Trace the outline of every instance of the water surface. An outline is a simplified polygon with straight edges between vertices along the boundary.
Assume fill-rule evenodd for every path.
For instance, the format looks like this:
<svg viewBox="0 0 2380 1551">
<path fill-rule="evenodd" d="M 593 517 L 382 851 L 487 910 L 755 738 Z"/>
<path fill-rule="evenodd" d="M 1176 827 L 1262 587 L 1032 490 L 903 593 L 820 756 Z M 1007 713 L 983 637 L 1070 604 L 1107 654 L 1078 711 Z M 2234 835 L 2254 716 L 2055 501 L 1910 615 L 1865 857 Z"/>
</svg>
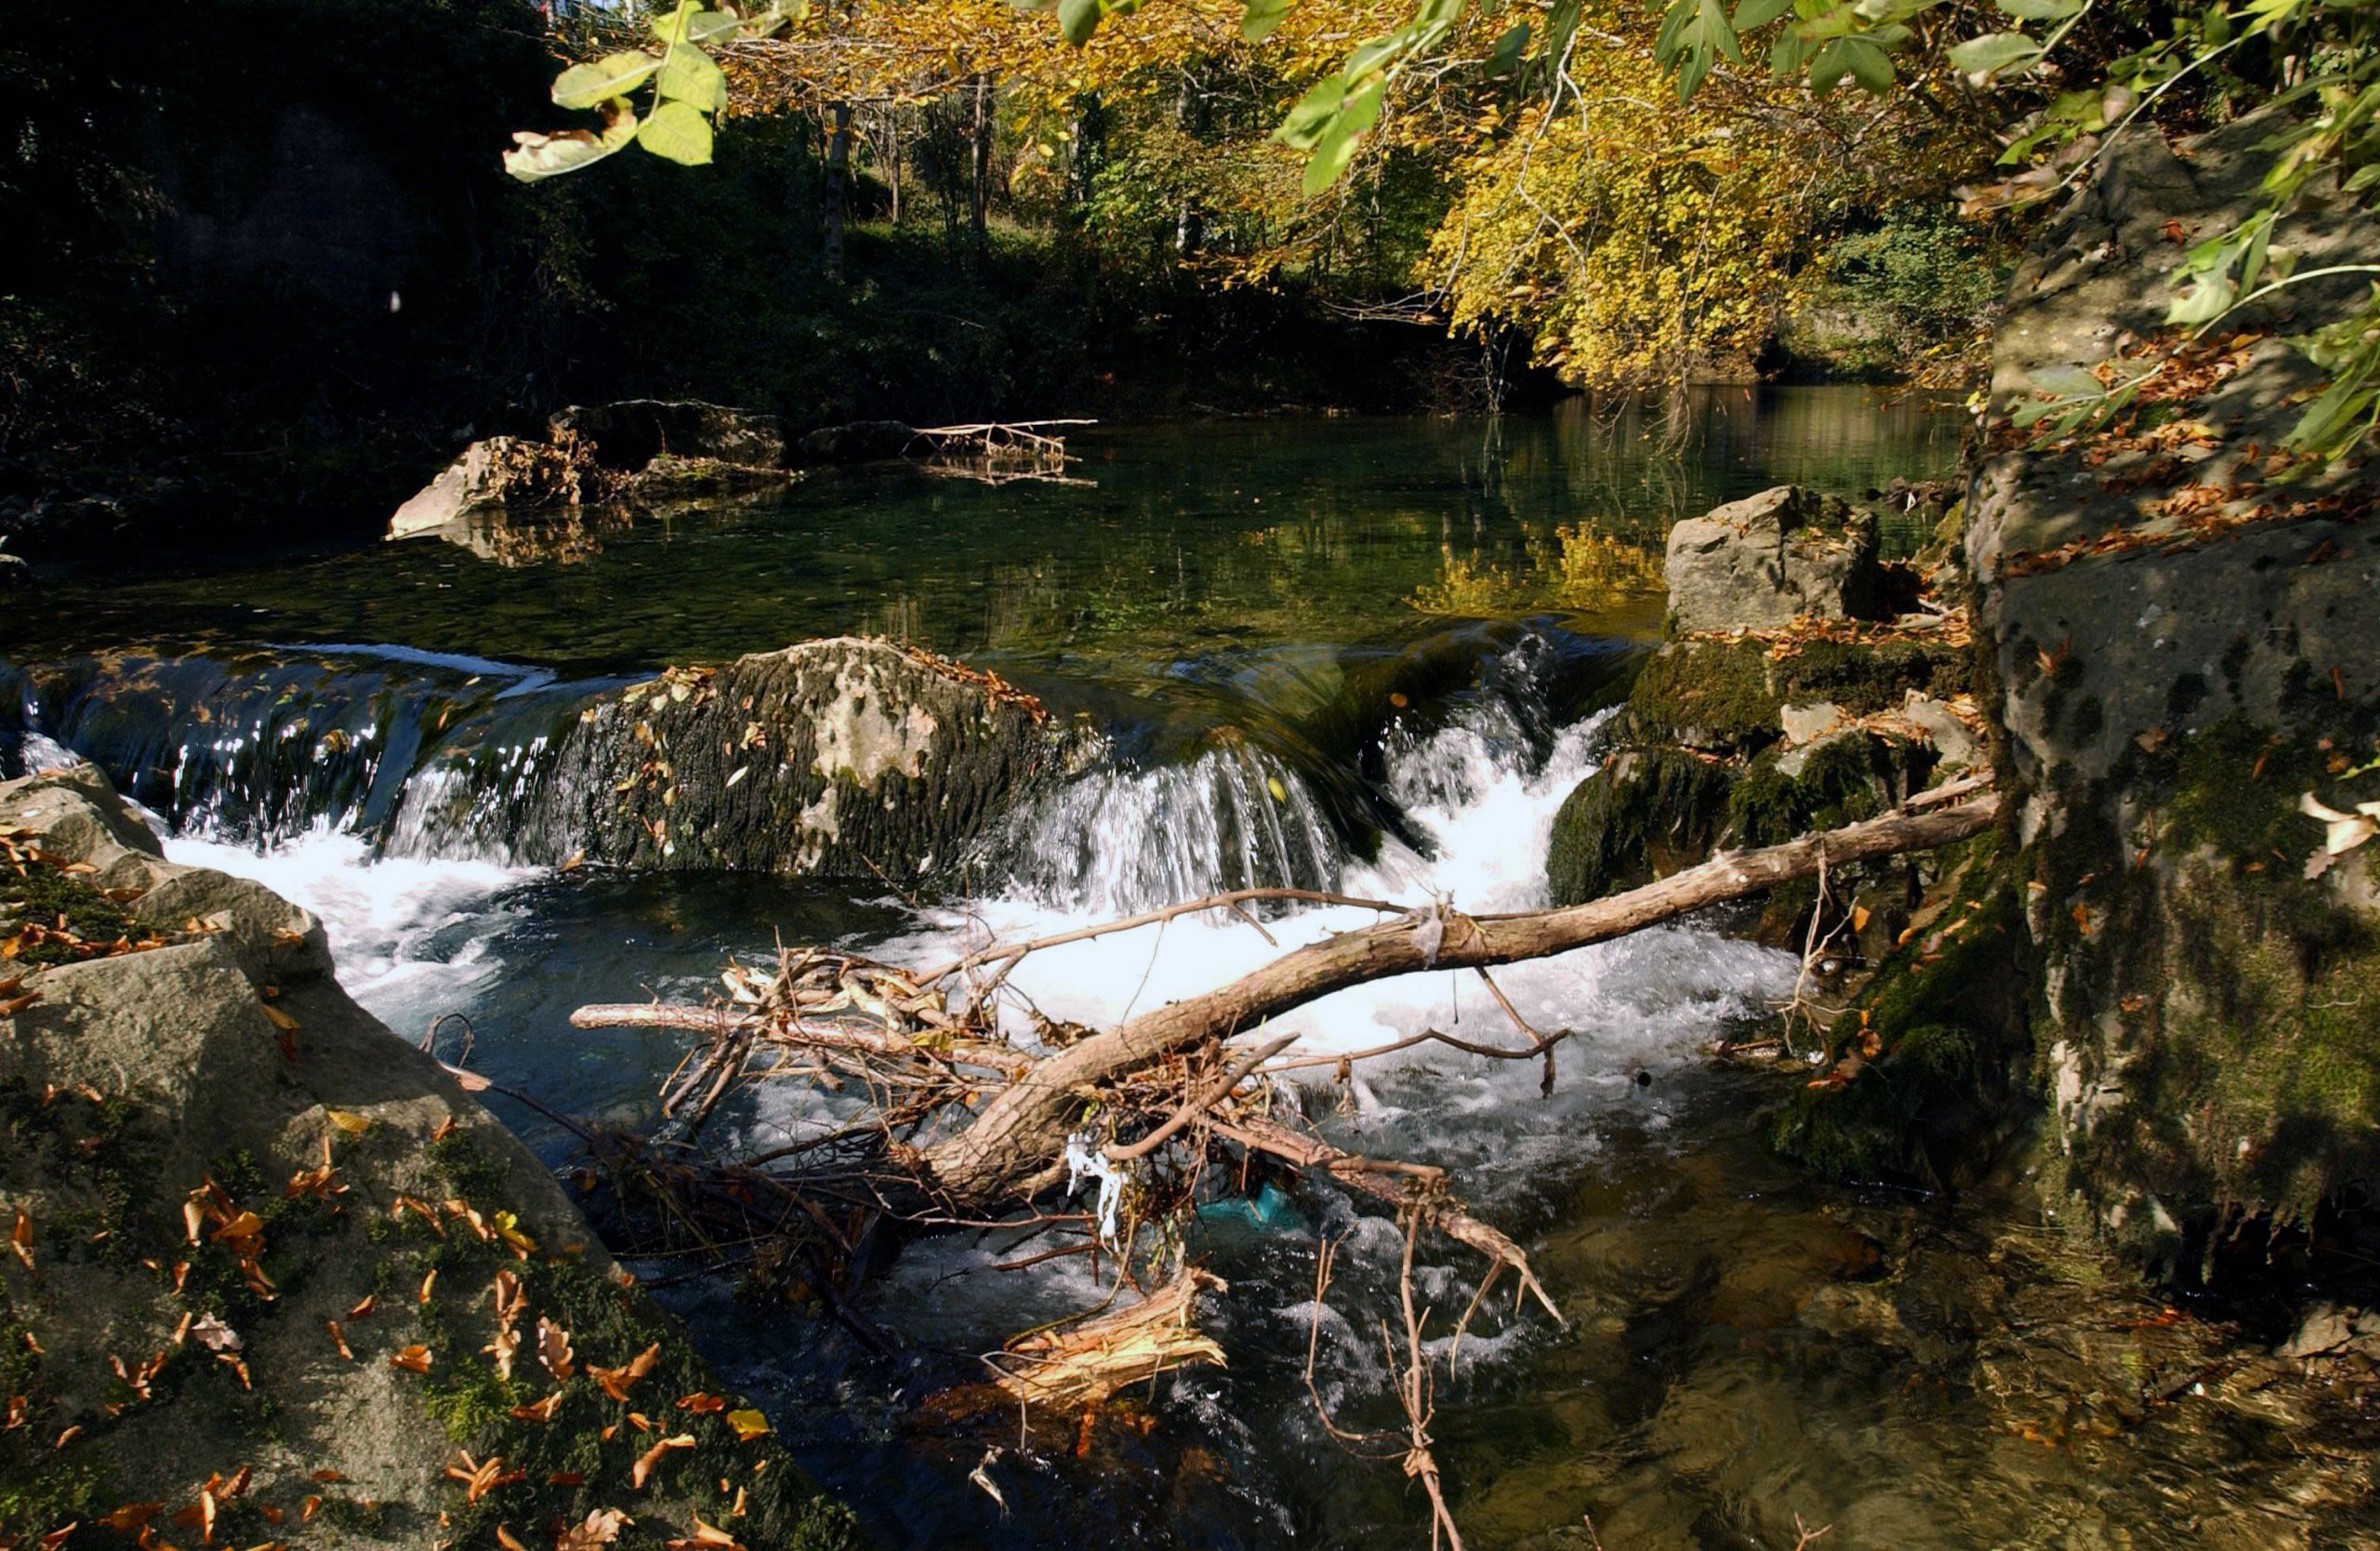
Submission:
<svg viewBox="0 0 2380 1551">
<path fill-rule="evenodd" d="M 958 932 L 1038 933 L 1242 882 L 1320 883 L 1408 903 L 1517 909 L 1541 900 L 1544 840 L 1559 802 L 1595 764 L 1630 664 L 1659 629 L 1659 550 L 1670 522 L 1787 479 L 1845 491 L 1950 471 L 1960 421 L 1848 389 L 1706 392 L 1683 426 L 1577 407 L 1543 419 L 1267 421 L 1101 430 L 1076 440 L 1075 483 L 992 485 L 893 469 L 819 475 L 776 497 L 651 521 L 516 526 L 187 576 L 85 577 L 0 621 L 0 656 L 24 666 L 99 654 L 160 655 L 165 710 L 131 719 L 91 698 L 29 705 L 16 760 L 76 747 L 160 802 L 178 855 L 259 876 L 325 916 L 347 985 L 403 1035 L 464 1012 L 480 1070 L 607 1124 L 645 1124 L 683 1046 L 668 1036 L 567 1027 L 581 1003 L 704 995 L 723 958 L 818 941 L 920 961 Z M 1499 974 L 1531 1024 L 1580 1029 L 1545 1096 L 1537 1073 L 1459 1056 L 1359 1067 L 1305 1102 L 1346 1146 L 1447 1166 L 1480 1213 L 1523 1239 L 1568 1324 L 1493 1306 L 1439 1390 L 1435 1430 L 1456 1514 L 1474 1547 L 1792 1547 L 1802 1524 L 1836 1526 L 1821 1545 L 1951 1548 L 2352 1544 L 2370 1511 L 2320 1452 L 2369 1445 L 2324 1418 L 2198 1399 L 2182 1330 L 2120 1303 L 2078 1323 L 2090 1268 L 2019 1207 L 1823 1187 L 1778 1167 L 1757 1136 L 1778 1079 L 1712 1068 L 1704 1047 L 1789 992 L 1794 961 L 1728 935 L 1725 920 L 1683 923 Z M 864 1314 L 904 1343 L 885 1358 L 809 1310 L 758 1305 L 666 1259 L 641 1266 L 821 1477 L 902 1546 L 1419 1546 L 1428 1520 L 1388 1441 L 1351 1449 L 1326 1434 L 1302 1374 L 1311 1338 L 1320 1399 L 1342 1429 L 1395 1426 L 1375 1320 L 1394 1282 L 1395 1232 L 1340 1192 L 1309 1185 L 1263 1220 L 1210 1226 L 1201 1250 L 1233 1290 L 1206 1318 L 1232 1363 L 1162 1379 L 1098 1427 L 1033 1429 L 929 1399 L 982 1376 L 973 1353 L 1115 1291 L 1081 1256 L 1008 1270 L 1051 1242 L 1015 1233 L 957 1235 L 915 1247 L 859 1295 Z M 495 790 L 490 829 L 430 844 L 402 822 L 419 760 L 451 736 L 533 737 L 539 708 L 622 677 L 842 631 L 885 632 L 994 667 L 1099 720 L 1115 737 L 1108 762 L 1024 813 L 963 882 L 912 899 L 870 883 L 543 871 L 513 863 Z M 1267 924 L 1182 922 L 1032 960 L 1018 982 L 1050 1015 L 1096 1023 L 1204 988 L 1363 916 L 1314 909 Z M 1429 974 L 1340 994 L 1284 1020 L 1313 1050 L 1353 1050 L 1428 1027 L 1508 1036 L 1477 984 Z M 776 1145 L 817 1120 L 814 1098 L 773 1093 L 725 1112 L 715 1146 Z M 1442 1332 L 1479 1270 L 1461 1251 L 1429 1242 L 1416 1269 Z M 532 1111 L 503 1113 L 557 1165 L 571 1139 Z M 1317 1306 L 1313 1258 L 1322 1237 L 1343 1241 L 1341 1277 Z"/>
</svg>

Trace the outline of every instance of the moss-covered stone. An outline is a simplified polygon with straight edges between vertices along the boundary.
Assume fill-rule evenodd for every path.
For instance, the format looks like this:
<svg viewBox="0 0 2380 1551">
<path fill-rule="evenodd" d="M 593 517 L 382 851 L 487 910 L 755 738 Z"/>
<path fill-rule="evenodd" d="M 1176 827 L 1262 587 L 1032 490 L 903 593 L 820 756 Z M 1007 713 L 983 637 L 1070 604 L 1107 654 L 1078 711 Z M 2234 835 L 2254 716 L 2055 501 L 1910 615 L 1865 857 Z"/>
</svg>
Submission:
<svg viewBox="0 0 2380 1551">
<path fill-rule="evenodd" d="M 1627 718 L 1632 738 L 1641 743 L 1672 743 L 1703 749 L 1759 748 L 1782 736 L 1778 716 L 1780 701 L 1769 683 L 1766 646 L 1757 641 L 1674 643 L 1653 654 L 1641 670 L 1628 700 Z"/>
<path fill-rule="evenodd" d="M 1771 1120 L 1771 1143 L 1785 1156 L 1829 1174 L 1856 1179 L 1910 1179 L 1935 1188 L 1972 1179 L 1990 1165 L 2007 1129 L 2029 1107 L 2030 1033 L 2027 1014 L 2028 947 L 2017 894 L 1997 863 L 1996 840 L 1985 837 L 1963 848 L 1949 904 L 1934 921 L 1899 947 L 1829 1032 L 1827 1057 L 1849 1080 L 1799 1090 Z"/>
<path fill-rule="evenodd" d="M 1581 902 L 1649 881 L 1706 858 L 1724 829 L 1732 779 L 1723 767 L 1684 750 L 1658 749 L 1624 752 L 1611 759 L 1570 793 L 1554 819 L 1547 862 L 1548 895 L 1556 906 Z"/>
<path fill-rule="evenodd" d="M 1871 643 L 1812 641 L 1770 667 L 1769 675 L 1778 701 L 1830 700 L 1854 717 L 1899 709 L 1911 690 L 1943 701 L 1974 690 L 1973 650 L 1926 641 L 1895 640 Z"/>
</svg>

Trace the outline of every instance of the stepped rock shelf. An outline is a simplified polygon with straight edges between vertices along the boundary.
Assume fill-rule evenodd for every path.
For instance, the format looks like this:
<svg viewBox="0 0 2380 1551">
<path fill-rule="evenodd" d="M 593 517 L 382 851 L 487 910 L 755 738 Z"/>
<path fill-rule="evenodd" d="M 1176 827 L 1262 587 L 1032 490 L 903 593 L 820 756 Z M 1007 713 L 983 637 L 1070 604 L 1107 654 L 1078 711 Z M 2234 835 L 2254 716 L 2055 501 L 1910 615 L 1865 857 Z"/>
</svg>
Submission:
<svg viewBox="0 0 2380 1551">
<path fill-rule="evenodd" d="M 147 1531 L 180 1544 L 419 1545 L 553 1543 L 566 1528 L 613 1524 L 623 1546 L 691 1539 L 710 1523 L 742 1544 L 816 1548 L 851 1544 L 848 1514 L 818 1494 L 745 1404 L 721 1388 L 677 1325 L 625 1278 L 547 1170 L 471 1096 L 477 1080 L 447 1068 L 358 1008 L 336 982 L 319 922 L 257 883 L 163 860 L 152 835 L 88 765 L 0 786 L 0 940 L 15 945 L 0 976 L 1 1212 L 17 1250 L 1 1271 L 0 1531 L 37 1534 L 79 1522 L 75 1545 L 131 1544 Z M 630 1409 L 666 1419 L 666 1431 L 620 1425 Z"/>
</svg>

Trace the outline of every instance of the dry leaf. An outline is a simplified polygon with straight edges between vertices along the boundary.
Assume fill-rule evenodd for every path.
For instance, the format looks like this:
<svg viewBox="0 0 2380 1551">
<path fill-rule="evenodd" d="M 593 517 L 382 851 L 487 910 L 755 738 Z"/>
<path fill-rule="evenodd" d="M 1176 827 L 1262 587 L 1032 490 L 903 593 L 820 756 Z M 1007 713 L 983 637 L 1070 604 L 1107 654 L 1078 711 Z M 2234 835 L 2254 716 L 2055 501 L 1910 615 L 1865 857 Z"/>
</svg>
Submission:
<svg viewBox="0 0 2380 1551">
<path fill-rule="evenodd" d="M 245 1349 L 242 1338 L 231 1328 L 212 1314 L 202 1315 L 192 1323 L 189 1333 L 209 1350 L 216 1352 L 235 1352 Z"/>
<path fill-rule="evenodd" d="M 512 1408 L 509 1414 L 516 1420 L 544 1424 L 551 1422 L 563 1398 L 562 1391 L 556 1390 L 538 1402 Z"/>
<path fill-rule="evenodd" d="M 651 1372 L 658 1360 L 659 1347 L 657 1342 L 639 1354 L 628 1364 L 617 1369 L 588 1368 L 589 1376 L 615 1401 L 626 1403 L 629 1387 Z"/>
<path fill-rule="evenodd" d="M 575 1372 L 575 1357 L 572 1347 L 568 1332 L 541 1318 L 536 1331 L 536 1349 L 541 1361 L 559 1380 L 568 1380 Z"/>
<path fill-rule="evenodd" d="M 389 1358 L 391 1368 L 421 1374 L 429 1373 L 431 1364 L 431 1357 L 426 1346 L 416 1344 L 406 1346 Z"/>
<path fill-rule="evenodd" d="M 678 1408 L 697 1414 L 711 1414 L 722 1412 L 725 1408 L 726 1402 L 719 1397 L 698 1392 L 681 1398 L 675 1402 Z"/>
<path fill-rule="evenodd" d="M 556 1541 L 556 1551 L 594 1551 L 617 1542 L 622 1527 L 634 1521 L 617 1509 L 599 1509 L 590 1512 L 582 1523 L 566 1528 Z"/>
<path fill-rule="evenodd" d="M 774 1430 L 761 1412 L 747 1409 L 729 1412 L 723 1419 L 741 1439 L 747 1440 L 770 1434 Z"/>
<path fill-rule="evenodd" d="M 259 1006 L 266 1016 L 276 1027 L 284 1032 L 297 1032 L 300 1027 L 299 1023 L 288 1014 L 268 1002 L 260 1002 Z"/>
<path fill-rule="evenodd" d="M 337 1319 L 325 1319 L 325 1325 L 334 1341 L 337 1349 L 343 1359 L 353 1361 L 354 1356 L 345 1336 Z"/>
<path fill-rule="evenodd" d="M 634 1463 L 631 1472 L 632 1487 L 641 1490 L 664 1455 L 670 1451 L 694 1448 L 695 1441 L 692 1434 L 681 1434 L 660 1438 Z"/>
<path fill-rule="evenodd" d="M 522 1342 L 522 1336 L 518 1331 L 507 1329 L 496 1332 L 490 1344 L 482 1349 L 483 1354 L 491 1356 L 500 1378 L 509 1380 L 512 1375 L 513 1365 Z"/>
</svg>

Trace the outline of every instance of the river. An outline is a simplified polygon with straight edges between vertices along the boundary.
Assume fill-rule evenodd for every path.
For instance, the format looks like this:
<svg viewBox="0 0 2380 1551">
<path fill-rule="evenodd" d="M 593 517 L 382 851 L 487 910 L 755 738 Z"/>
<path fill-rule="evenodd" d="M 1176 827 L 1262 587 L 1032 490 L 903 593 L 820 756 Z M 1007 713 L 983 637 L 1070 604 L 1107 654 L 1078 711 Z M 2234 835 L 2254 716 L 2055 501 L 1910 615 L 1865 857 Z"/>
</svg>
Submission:
<svg viewBox="0 0 2380 1551">
<path fill-rule="evenodd" d="M 1610 709 L 1660 624 L 1659 545 L 1671 521 L 1786 480 L 1846 491 L 1952 470 L 1963 425 L 1954 410 L 1839 389 L 1705 391 L 1670 438 L 1636 411 L 1478 421 L 1332 419 L 1103 428 L 1076 436 L 1070 481 L 992 484 L 896 468 L 819 474 L 770 499 L 638 523 L 562 524 L 272 557 L 199 574 L 93 576 L 50 587 L 0 626 L 6 764 L 88 755 L 160 815 L 174 856 L 258 877 L 326 921 L 346 985 L 403 1035 L 463 1013 L 477 1069 L 571 1113 L 643 1123 L 682 1047 L 663 1035 L 570 1030 L 577 1004 L 705 994 L 725 957 L 829 940 L 916 960 L 970 922 L 1032 934 L 1238 884 L 1293 884 L 1487 910 L 1538 903 L 1552 815 L 1598 759 Z M 1714 1067 L 1705 1051 L 1790 991 L 1795 961 L 1699 920 L 1501 974 L 1533 1025 L 1580 1029 L 1546 1097 L 1538 1073 L 1445 1054 L 1363 1066 L 1328 1095 L 1349 1144 L 1448 1167 L 1478 1213 L 1523 1239 L 1569 1326 L 1501 1306 L 1483 1318 L 1439 1389 L 1435 1432 L 1456 1516 L 1473 1547 L 1792 1547 L 1799 1520 L 1837 1548 L 2272 1544 L 2273 1503 L 2313 1513 L 2285 1423 L 2253 1438 L 2186 1425 L 2106 1392 L 2105 1363 L 2163 1362 L 2149 1333 L 2097 1344 L 2028 1334 L 2022 1312 L 2089 1278 L 2056 1229 L 1986 1190 L 1959 1203 L 1814 1184 L 1767 1156 L 1755 1117 L 1777 1080 Z M 731 1381 L 760 1399 L 800 1457 L 890 1544 L 922 1546 L 1418 1546 L 1429 1519 L 1388 1442 L 1353 1452 L 1327 1436 L 1302 1377 L 1312 1335 L 1321 1399 L 1344 1428 L 1395 1422 L 1372 1311 L 1395 1284 L 1394 1227 L 1322 1188 L 1206 1226 L 1203 1253 L 1232 1288 L 1209 1319 L 1231 1364 L 1174 1374 L 1136 1394 L 1133 1421 L 1019 1436 L 1012 1416 L 954 1418 L 921 1401 L 980 1374 L 972 1353 L 1111 1292 L 1080 1256 L 1010 1270 L 1041 1243 L 959 1234 L 908 1250 L 860 1301 L 904 1346 L 884 1357 L 828 1322 L 655 1261 L 641 1266 Z M 532 745 L 574 699 L 654 670 L 842 632 L 891 634 L 991 669 L 1107 732 L 1107 761 L 1004 825 L 998 842 L 925 898 L 870 884 L 527 866 L 518 762 L 469 796 L 469 825 L 433 825 L 432 753 L 459 737 L 496 749 Z M 1051 1016 L 1095 1024 L 1209 987 L 1358 918 L 1320 908 L 1254 924 L 1183 922 L 1034 958 L 1018 984 Z M 1341 993 L 1289 1022 L 1312 1050 L 1353 1049 L 1427 1027 L 1502 1031 L 1478 985 L 1429 974 Z M 1444 1329 L 1477 1266 L 1440 1243 L 1416 1271 Z M 807 1117 L 777 1099 L 729 1112 L 717 1142 L 780 1142 Z M 559 1167 L 569 1134 L 500 1099 L 498 1111 Z M 1345 1237 L 1343 1271 L 1316 1306 L 1315 1243 Z"/>
</svg>

